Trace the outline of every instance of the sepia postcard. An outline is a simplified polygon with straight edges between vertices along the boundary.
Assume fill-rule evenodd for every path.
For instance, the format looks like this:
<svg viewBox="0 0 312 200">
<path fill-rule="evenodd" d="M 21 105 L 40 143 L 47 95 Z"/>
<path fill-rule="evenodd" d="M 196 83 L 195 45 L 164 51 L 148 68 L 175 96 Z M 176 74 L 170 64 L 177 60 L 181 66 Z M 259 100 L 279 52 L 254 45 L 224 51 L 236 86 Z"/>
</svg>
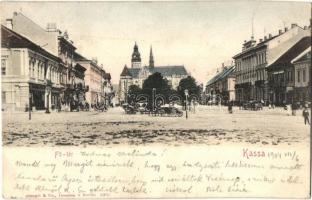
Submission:
<svg viewBox="0 0 312 200">
<path fill-rule="evenodd" d="M 1 82 L 3 198 L 8 199 L 117 199 L 158 198 L 176 199 L 193 198 L 310 198 L 311 146 L 311 98 L 312 94 L 311 43 L 311 2 L 281 1 L 260 1 L 140 1 L 109 2 L 101 1 L 6 1 L 0 2 L 1 40 Z"/>
</svg>

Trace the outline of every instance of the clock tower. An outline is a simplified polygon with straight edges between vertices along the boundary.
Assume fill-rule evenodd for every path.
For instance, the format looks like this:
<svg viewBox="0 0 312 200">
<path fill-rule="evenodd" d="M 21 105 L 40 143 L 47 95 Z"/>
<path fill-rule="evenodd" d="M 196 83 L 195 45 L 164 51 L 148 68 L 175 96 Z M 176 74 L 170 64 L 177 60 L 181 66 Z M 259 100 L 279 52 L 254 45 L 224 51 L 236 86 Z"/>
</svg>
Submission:
<svg viewBox="0 0 312 200">
<path fill-rule="evenodd" d="M 136 41 L 133 49 L 133 50 L 131 62 L 132 63 L 131 67 L 134 68 L 140 68 L 141 66 L 141 59 L 140 54 L 138 50 L 138 45 L 137 47 Z"/>
</svg>

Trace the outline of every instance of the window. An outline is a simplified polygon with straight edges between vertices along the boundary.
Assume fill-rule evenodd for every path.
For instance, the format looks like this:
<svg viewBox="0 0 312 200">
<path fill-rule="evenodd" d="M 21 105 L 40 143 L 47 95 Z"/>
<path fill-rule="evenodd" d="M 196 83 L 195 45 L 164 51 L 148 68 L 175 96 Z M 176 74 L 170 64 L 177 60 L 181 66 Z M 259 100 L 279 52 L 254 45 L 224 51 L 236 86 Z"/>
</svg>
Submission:
<svg viewBox="0 0 312 200">
<path fill-rule="evenodd" d="M 306 69 L 303 69 L 303 82 L 306 82 Z"/>
<path fill-rule="evenodd" d="M 1 59 L 1 71 L 2 75 L 6 75 L 6 59 Z"/>
<path fill-rule="evenodd" d="M 35 75 L 35 61 L 32 66 L 32 77 L 36 76 Z"/>
<path fill-rule="evenodd" d="M 40 78 L 40 70 L 41 62 L 38 62 L 38 64 L 36 68 L 37 68 L 37 77 L 35 78 Z"/>
<path fill-rule="evenodd" d="M 299 83 L 300 81 L 300 70 L 298 70 L 297 73 L 297 79 Z"/>
</svg>

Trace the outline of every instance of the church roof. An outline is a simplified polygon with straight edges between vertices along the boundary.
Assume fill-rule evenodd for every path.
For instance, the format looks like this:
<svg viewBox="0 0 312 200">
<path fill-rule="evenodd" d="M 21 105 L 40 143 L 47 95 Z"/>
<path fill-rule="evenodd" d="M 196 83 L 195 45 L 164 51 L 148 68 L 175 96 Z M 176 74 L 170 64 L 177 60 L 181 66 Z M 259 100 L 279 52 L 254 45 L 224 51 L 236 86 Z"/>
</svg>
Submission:
<svg viewBox="0 0 312 200">
<path fill-rule="evenodd" d="M 122 72 L 120 76 L 131 76 L 130 72 L 129 71 L 129 70 L 126 65 L 125 65 Z"/>
<path fill-rule="evenodd" d="M 178 75 L 187 75 L 187 72 L 184 66 L 159 66 L 152 68 L 150 71 L 153 73 L 157 72 L 161 73 L 163 77 L 167 76 Z"/>
<path fill-rule="evenodd" d="M 152 74 L 157 72 L 162 74 L 161 75 L 164 77 L 175 75 L 187 75 L 187 72 L 184 66 L 158 66 L 151 68 L 147 67 L 148 71 Z M 142 68 L 135 68 L 125 69 L 125 67 L 121 75 L 122 76 L 126 76 L 128 75 L 132 77 L 133 78 L 138 78 L 139 73 Z"/>
</svg>

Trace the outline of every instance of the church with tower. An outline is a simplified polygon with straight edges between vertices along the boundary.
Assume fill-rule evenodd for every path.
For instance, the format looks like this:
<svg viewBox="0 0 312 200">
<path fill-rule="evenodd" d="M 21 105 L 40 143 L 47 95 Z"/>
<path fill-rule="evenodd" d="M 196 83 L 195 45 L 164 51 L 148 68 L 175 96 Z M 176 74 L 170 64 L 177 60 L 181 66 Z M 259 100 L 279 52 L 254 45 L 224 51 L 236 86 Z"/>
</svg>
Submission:
<svg viewBox="0 0 312 200">
<path fill-rule="evenodd" d="M 157 72 L 161 74 L 164 78 L 168 80 L 168 82 L 172 89 L 176 90 L 179 84 L 180 80 L 187 77 L 188 73 L 183 65 L 163 66 L 155 66 L 154 62 L 154 58 L 153 54 L 152 47 L 150 48 L 149 63 L 150 64 L 142 66 L 142 62 L 141 57 L 137 43 L 136 42 L 133 48 L 133 52 L 131 58 L 131 68 L 125 65 L 121 74 L 120 73 L 119 90 L 119 98 L 120 102 L 124 102 L 126 98 L 127 92 L 131 85 L 136 85 L 141 88 L 142 88 L 144 81 L 152 74 Z"/>
</svg>

